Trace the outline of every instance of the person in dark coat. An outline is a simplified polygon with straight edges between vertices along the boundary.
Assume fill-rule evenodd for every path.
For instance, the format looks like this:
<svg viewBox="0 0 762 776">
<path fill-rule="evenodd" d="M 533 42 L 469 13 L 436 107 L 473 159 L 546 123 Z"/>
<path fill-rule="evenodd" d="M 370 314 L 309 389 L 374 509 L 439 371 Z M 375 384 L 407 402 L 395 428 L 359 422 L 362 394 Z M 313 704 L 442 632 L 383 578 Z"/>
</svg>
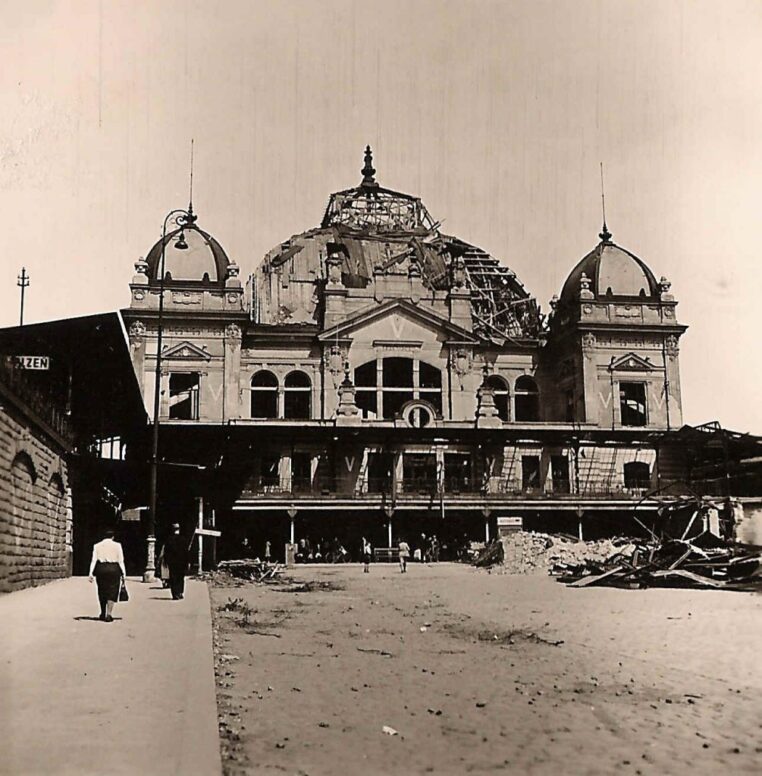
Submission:
<svg viewBox="0 0 762 776">
<path fill-rule="evenodd" d="M 185 576 L 187 572 L 189 547 L 186 539 L 180 535 L 180 525 L 175 523 L 172 527 L 172 533 L 166 541 L 164 549 L 164 559 L 168 568 L 171 594 L 174 600 L 184 599 Z"/>
</svg>

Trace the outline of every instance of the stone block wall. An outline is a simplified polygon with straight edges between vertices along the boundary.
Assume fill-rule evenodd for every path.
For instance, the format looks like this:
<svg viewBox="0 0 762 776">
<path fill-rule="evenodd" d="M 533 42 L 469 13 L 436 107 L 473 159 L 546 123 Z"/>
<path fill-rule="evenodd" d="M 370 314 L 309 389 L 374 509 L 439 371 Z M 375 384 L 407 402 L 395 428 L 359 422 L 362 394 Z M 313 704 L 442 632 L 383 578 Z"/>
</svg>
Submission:
<svg viewBox="0 0 762 776">
<path fill-rule="evenodd" d="M 8 592 L 45 583 L 51 580 L 70 575 L 72 554 L 72 515 L 68 471 L 63 451 L 24 415 L 14 410 L 9 401 L 0 411 L 0 592 Z"/>
</svg>

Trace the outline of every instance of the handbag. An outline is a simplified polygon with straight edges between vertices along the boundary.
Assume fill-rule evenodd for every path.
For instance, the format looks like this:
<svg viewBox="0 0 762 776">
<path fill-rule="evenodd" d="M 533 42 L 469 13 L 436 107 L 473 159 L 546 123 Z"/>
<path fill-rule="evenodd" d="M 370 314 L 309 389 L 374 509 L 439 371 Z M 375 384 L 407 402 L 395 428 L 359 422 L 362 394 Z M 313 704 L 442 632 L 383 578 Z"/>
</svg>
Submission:
<svg viewBox="0 0 762 776">
<path fill-rule="evenodd" d="M 120 586 L 118 598 L 118 602 L 127 602 L 130 600 L 128 591 L 126 587 L 124 580 L 120 580 Z"/>
</svg>

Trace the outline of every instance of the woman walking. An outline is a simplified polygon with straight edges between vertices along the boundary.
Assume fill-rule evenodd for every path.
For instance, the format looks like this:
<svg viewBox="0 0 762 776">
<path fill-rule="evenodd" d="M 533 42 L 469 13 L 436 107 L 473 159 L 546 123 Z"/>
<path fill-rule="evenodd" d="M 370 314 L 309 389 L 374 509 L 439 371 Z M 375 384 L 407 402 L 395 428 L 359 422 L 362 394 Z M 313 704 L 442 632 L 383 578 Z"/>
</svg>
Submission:
<svg viewBox="0 0 762 776">
<path fill-rule="evenodd" d="M 126 573 L 122 545 L 114 540 L 114 532 L 111 528 L 104 532 L 104 539 L 94 545 L 88 580 L 92 583 L 95 578 L 97 582 L 97 589 L 101 612 L 99 619 L 108 622 L 113 622 L 112 612 L 114 605 L 118 600 L 120 588 Z"/>
</svg>

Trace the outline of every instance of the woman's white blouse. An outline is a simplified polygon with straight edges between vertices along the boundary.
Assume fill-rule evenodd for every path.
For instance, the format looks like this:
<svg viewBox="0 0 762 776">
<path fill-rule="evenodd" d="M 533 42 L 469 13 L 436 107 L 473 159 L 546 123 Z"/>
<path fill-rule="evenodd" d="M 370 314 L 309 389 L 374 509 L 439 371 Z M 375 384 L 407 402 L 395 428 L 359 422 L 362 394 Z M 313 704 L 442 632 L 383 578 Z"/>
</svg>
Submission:
<svg viewBox="0 0 762 776">
<path fill-rule="evenodd" d="M 124 561 L 123 550 L 121 544 L 111 539 L 105 539 L 94 545 L 90 567 L 89 574 L 92 577 L 97 561 L 105 562 L 118 563 L 124 576 L 126 576 Z"/>
</svg>

